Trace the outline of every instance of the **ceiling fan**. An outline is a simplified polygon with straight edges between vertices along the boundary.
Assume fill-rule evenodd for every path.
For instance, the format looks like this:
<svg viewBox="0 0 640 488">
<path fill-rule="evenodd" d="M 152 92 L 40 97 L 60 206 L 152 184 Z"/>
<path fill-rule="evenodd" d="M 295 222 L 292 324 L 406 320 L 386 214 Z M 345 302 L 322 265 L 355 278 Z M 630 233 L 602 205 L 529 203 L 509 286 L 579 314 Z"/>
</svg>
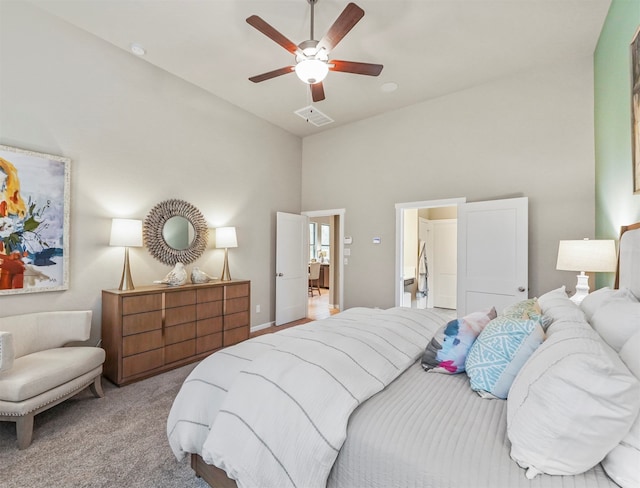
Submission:
<svg viewBox="0 0 640 488">
<path fill-rule="evenodd" d="M 357 23 L 364 15 L 364 11 L 354 3 L 349 3 L 321 40 L 314 40 L 314 6 L 320 0 L 307 0 L 311 6 L 310 39 L 296 45 L 257 15 L 253 15 L 246 19 L 249 24 L 291 53 L 295 55 L 295 65 L 288 66 L 248 78 L 252 82 L 256 83 L 271 79 L 294 71 L 302 81 L 310 85 L 313 102 L 317 102 L 326 99 L 322 82 L 330 70 L 363 75 L 378 76 L 384 65 L 329 59 L 329 55 L 332 50 Z"/>
</svg>

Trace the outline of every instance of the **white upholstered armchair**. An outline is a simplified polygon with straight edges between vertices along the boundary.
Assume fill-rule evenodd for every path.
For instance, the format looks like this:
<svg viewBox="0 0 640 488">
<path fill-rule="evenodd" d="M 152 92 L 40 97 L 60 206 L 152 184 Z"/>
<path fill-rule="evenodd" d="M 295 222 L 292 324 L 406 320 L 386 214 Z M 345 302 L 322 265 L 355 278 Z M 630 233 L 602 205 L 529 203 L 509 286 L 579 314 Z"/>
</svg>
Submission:
<svg viewBox="0 0 640 488">
<path fill-rule="evenodd" d="M 89 340 L 92 311 L 57 311 L 35 313 L 5 317 L 0 317 L 0 421 L 11 421 L 16 423 L 18 447 L 22 450 L 31 444 L 34 416 L 39 413 L 67 399 L 89 386 L 96 397 L 104 397 L 101 384 L 102 365 L 105 359 L 105 351 L 98 347 L 63 347 L 69 342 Z"/>
</svg>

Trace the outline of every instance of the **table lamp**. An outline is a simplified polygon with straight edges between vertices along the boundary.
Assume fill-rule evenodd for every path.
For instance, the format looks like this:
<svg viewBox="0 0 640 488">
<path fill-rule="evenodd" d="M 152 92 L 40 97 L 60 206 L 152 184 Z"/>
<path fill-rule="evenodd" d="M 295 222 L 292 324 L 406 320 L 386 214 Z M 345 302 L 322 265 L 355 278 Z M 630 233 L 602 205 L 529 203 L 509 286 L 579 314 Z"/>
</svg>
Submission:
<svg viewBox="0 0 640 488">
<path fill-rule="evenodd" d="M 112 220 L 111 232 L 109 246 L 116 246 L 125 247 L 125 251 L 124 266 L 121 280 L 118 290 L 133 290 L 135 289 L 131 275 L 129 260 L 129 247 L 140 247 L 143 245 L 142 234 L 142 220 L 116 218 Z"/>
<path fill-rule="evenodd" d="M 216 248 L 224 248 L 225 251 L 223 269 L 221 276 L 221 281 L 231 281 L 228 262 L 228 248 L 233 248 L 237 247 L 236 227 L 221 227 L 216 229 Z"/>
<path fill-rule="evenodd" d="M 616 253 L 614 240 L 594 240 L 585 239 L 581 240 L 561 240 L 559 246 L 556 269 L 568 271 L 581 271 L 577 278 L 576 292 L 571 298 L 574 303 L 579 304 L 589 293 L 588 277 L 584 272 L 613 272 L 616 268 Z"/>
</svg>

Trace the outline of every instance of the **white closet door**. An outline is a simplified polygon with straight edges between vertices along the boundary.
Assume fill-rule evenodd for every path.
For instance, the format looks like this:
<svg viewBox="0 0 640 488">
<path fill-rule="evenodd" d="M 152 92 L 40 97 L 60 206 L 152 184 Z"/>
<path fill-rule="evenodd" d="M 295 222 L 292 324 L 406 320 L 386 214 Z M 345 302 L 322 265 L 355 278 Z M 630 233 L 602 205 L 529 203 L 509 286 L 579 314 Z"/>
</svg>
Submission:
<svg viewBox="0 0 640 488">
<path fill-rule="evenodd" d="M 457 239 L 457 222 L 453 220 L 432 221 L 434 233 L 433 240 L 434 251 L 433 268 L 433 306 L 442 308 L 453 309 L 457 309 L 457 247 L 456 243 Z"/>
</svg>

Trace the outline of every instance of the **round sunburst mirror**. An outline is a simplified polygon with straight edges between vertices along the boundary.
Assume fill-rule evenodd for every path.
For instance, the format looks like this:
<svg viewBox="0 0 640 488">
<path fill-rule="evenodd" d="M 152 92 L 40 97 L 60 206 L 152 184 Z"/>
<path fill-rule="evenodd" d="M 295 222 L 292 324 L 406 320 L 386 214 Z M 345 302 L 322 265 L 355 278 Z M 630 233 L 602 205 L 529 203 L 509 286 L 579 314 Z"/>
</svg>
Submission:
<svg viewBox="0 0 640 488">
<path fill-rule="evenodd" d="M 144 242 L 151 255 L 162 263 L 173 266 L 178 262 L 188 264 L 199 258 L 206 248 L 208 233 L 207 223 L 199 210 L 188 202 L 176 199 L 171 199 L 159 203 L 151 209 L 144 222 L 143 229 Z"/>
</svg>

